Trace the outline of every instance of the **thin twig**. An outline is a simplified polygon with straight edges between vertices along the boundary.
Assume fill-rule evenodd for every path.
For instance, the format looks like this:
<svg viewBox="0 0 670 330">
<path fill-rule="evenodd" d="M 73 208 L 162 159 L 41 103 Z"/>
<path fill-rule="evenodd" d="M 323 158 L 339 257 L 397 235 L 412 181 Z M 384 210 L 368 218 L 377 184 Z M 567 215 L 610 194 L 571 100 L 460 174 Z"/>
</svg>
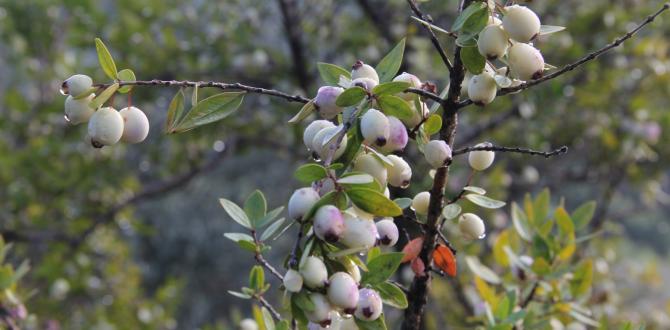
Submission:
<svg viewBox="0 0 670 330">
<path fill-rule="evenodd" d="M 255 259 L 257 263 L 261 265 L 269 271 L 276 277 L 281 281 L 283 281 L 283 275 L 276 270 L 263 256 L 259 250 L 257 249 L 255 253 Z M 251 235 L 253 239 L 256 246 L 261 246 L 259 245 L 263 243 L 258 240 L 257 235 L 255 230 L 251 230 Z"/>
<path fill-rule="evenodd" d="M 646 19 L 637 25 L 634 29 L 619 37 L 609 44 L 584 56 L 578 60 L 572 63 L 566 65 L 557 71 L 538 79 L 528 81 L 517 86 L 513 87 L 504 88 L 498 91 L 497 95 L 499 96 L 508 94 L 523 90 L 539 84 L 546 81 L 556 78 L 596 58 L 606 52 L 620 45 L 625 41 L 629 39 L 633 36 L 640 30 L 650 23 L 654 21 L 656 17 L 665 11 L 670 8 L 670 3 L 665 3 L 662 7 L 653 14 L 646 17 Z M 467 106 L 473 103 L 470 99 L 459 102 L 459 108 Z"/>
<path fill-rule="evenodd" d="M 467 147 L 455 150 L 452 154 L 455 156 L 468 153 L 474 151 L 487 151 L 504 152 L 525 154 L 542 156 L 548 158 L 562 154 L 568 152 L 568 147 L 564 146 L 547 152 L 518 147 L 508 147 L 491 145 L 489 146 L 483 146 Z"/>
<path fill-rule="evenodd" d="M 269 310 L 272 316 L 276 321 L 280 321 L 282 320 L 281 315 L 265 298 L 261 296 L 257 296 L 256 299 L 266 308 Z"/>
<path fill-rule="evenodd" d="M 453 66 L 444 49 L 441 45 L 435 34 L 429 26 L 424 25 L 430 36 L 431 41 L 434 47 L 437 51 L 442 59 L 442 60 L 449 71 L 453 71 Z M 418 7 L 415 0 L 407 0 L 408 3 L 413 12 L 421 19 L 431 24 L 432 24 L 432 20 L 429 16 L 424 14 Z"/>
<path fill-rule="evenodd" d="M 418 95 L 432 100 L 438 103 L 442 104 L 445 100 L 438 95 L 430 92 L 423 89 L 412 88 L 408 88 L 408 89 L 404 91 L 407 92 L 413 93 Z"/>
</svg>

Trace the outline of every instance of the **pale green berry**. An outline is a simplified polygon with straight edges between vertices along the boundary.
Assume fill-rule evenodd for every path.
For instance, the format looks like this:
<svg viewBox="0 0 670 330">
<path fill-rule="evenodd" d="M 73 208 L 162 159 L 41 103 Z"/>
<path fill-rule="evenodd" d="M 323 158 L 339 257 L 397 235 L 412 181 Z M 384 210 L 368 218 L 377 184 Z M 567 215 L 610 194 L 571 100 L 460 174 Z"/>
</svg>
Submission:
<svg viewBox="0 0 670 330">
<path fill-rule="evenodd" d="M 373 321 L 379 318 L 383 310 L 382 301 L 380 296 L 374 289 L 364 288 L 359 291 L 359 299 L 355 313 L 356 318 L 366 321 Z"/>
<path fill-rule="evenodd" d="M 76 99 L 71 95 L 66 98 L 64 107 L 65 115 L 66 120 L 71 124 L 74 125 L 82 123 L 87 122 L 96 110 L 90 107 L 90 103 L 94 98 L 96 94 L 91 94 L 88 96 L 80 99 Z"/>
<path fill-rule="evenodd" d="M 403 188 L 407 188 L 410 184 L 412 175 L 412 170 L 409 164 L 405 160 L 398 156 L 394 155 L 388 155 L 387 158 L 392 162 L 393 166 L 387 169 L 388 175 L 388 182 L 391 186 Z"/>
<path fill-rule="evenodd" d="M 404 72 L 393 79 L 394 82 L 405 82 L 410 84 L 409 88 L 421 89 L 422 83 L 418 77 L 412 74 Z M 398 96 L 408 101 L 413 100 L 416 96 L 416 94 L 408 92 L 400 92 Z"/>
<path fill-rule="evenodd" d="M 494 60 L 501 57 L 506 53 L 508 46 L 508 36 L 500 25 L 487 25 L 479 34 L 479 38 L 477 42 L 479 53 L 489 60 Z"/>
<path fill-rule="evenodd" d="M 88 124 L 88 133 L 90 137 L 92 145 L 97 148 L 100 148 L 107 145 L 112 145 L 118 142 L 122 138 L 124 127 L 124 122 L 122 117 L 116 109 L 109 107 L 105 107 L 98 110 L 92 115 Z"/>
<path fill-rule="evenodd" d="M 376 225 L 380 244 L 383 246 L 394 246 L 397 242 L 399 238 L 399 231 L 392 218 L 385 218 L 376 223 Z"/>
<path fill-rule="evenodd" d="M 295 190 L 289 200 L 288 205 L 288 212 L 289 218 L 294 219 L 301 219 L 313 206 L 320 198 L 319 194 L 312 187 L 306 187 Z"/>
<path fill-rule="evenodd" d="M 342 214 L 338 208 L 332 205 L 324 205 L 319 208 L 315 214 L 313 224 L 314 233 L 319 238 L 330 243 L 334 243 L 339 240 L 344 230 L 344 222 Z"/>
<path fill-rule="evenodd" d="M 473 151 L 469 153 L 468 158 L 469 165 L 476 171 L 482 171 L 486 169 L 493 163 L 495 156 L 495 152 L 491 151 L 480 150 L 478 151 Z M 488 147 L 492 145 L 489 143 L 481 143 L 475 146 L 478 147 Z"/>
<path fill-rule="evenodd" d="M 361 118 L 360 127 L 365 143 L 369 145 L 374 145 L 382 148 L 386 144 L 390 134 L 390 125 L 388 119 L 381 111 L 374 109 L 369 109 Z"/>
<path fill-rule="evenodd" d="M 302 289 L 303 283 L 303 279 L 299 272 L 290 268 L 285 274 L 283 280 L 283 284 L 287 291 L 292 292 L 298 292 Z"/>
<path fill-rule="evenodd" d="M 353 170 L 356 171 L 367 173 L 377 180 L 381 185 L 383 187 L 387 185 L 388 171 L 384 165 L 374 154 L 369 153 L 358 156 L 354 162 Z"/>
<path fill-rule="evenodd" d="M 65 95 L 71 95 L 75 97 L 81 96 L 91 90 L 93 82 L 89 76 L 81 74 L 77 74 L 70 77 L 63 82 L 61 86 L 61 92 Z"/>
<path fill-rule="evenodd" d="M 424 155 L 427 161 L 433 168 L 437 168 L 445 166 L 452 158 L 452 151 L 449 145 L 445 141 L 441 140 L 433 140 L 424 145 Z"/>
<path fill-rule="evenodd" d="M 522 80 L 540 79 L 543 75 L 545 62 L 541 53 L 539 50 L 528 44 L 520 43 L 515 43 L 509 48 L 508 55 L 508 59 L 510 67 L 515 76 Z"/>
<path fill-rule="evenodd" d="M 374 81 L 378 84 L 379 82 L 379 78 L 377 73 L 375 69 L 371 66 L 359 60 L 352 66 L 351 77 L 352 80 L 355 80 L 359 78 L 365 78 L 370 79 Z"/>
<path fill-rule="evenodd" d="M 314 306 L 313 310 L 304 310 L 305 314 L 308 320 L 317 324 L 323 327 L 329 327 L 332 321 L 332 316 L 331 311 L 334 309 L 324 294 L 316 293 L 312 293 L 308 296 L 312 302 Z"/>
<path fill-rule="evenodd" d="M 314 256 L 308 256 L 304 263 L 300 268 L 300 273 L 302 276 L 304 283 L 307 287 L 315 289 L 324 287 L 327 284 L 328 276 L 326 267 L 322 259 Z"/>
<path fill-rule="evenodd" d="M 329 284 L 327 293 L 330 303 L 336 307 L 341 308 L 345 314 L 353 314 L 356 309 L 356 306 L 358 302 L 359 294 L 358 285 L 350 274 L 343 272 L 335 272 L 329 279 Z"/>
<path fill-rule="evenodd" d="M 494 76 L 486 72 L 482 72 L 481 74 L 473 76 L 469 81 L 468 86 L 468 95 L 471 100 L 477 105 L 481 106 L 486 105 L 490 103 L 495 99 L 497 92 L 497 86 Z"/>
<path fill-rule="evenodd" d="M 418 193 L 413 199 L 412 203 L 412 207 L 415 212 L 420 215 L 427 215 L 430 201 L 430 192 L 426 191 L 425 191 Z"/>
<path fill-rule="evenodd" d="M 478 216 L 472 213 L 463 213 L 459 218 L 458 224 L 459 230 L 463 238 L 467 240 L 473 240 L 478 239 L 484 237 L 485 233 L 485 225 L 482 219 Z"/>
<path fill-rule="evenodd" d="M 505 14 L 502 21 L 503 26 L 505 30 L 511 38 L 518 42 L 525 43 L 530 41 L 536 37 L 539 34 L 541 25 L 540 20 L 536 14 L 530 9 L 524 6 L 514 5 L 512 6 L 505 7 Z"/>
<path fill-rule="evenodd" d="M 146 138 L 149 132 L 149 121 L 146 115 L 139 108 L 133 107 L 128 107 L 118 111 L 124 120 L 124 130 L 120 141 L 127 143 L 140 143 Z"/>
<path fill-rule="evenodd" d="M 340 240 L 341 243 L 350 248 L 371 248 L 375 245 L 377 238 L 377 230 L 374 221 L 366 219 L 359 218 L 348 212 L 344 212 L 344 219 L 345 229 Z"/>
</svg>

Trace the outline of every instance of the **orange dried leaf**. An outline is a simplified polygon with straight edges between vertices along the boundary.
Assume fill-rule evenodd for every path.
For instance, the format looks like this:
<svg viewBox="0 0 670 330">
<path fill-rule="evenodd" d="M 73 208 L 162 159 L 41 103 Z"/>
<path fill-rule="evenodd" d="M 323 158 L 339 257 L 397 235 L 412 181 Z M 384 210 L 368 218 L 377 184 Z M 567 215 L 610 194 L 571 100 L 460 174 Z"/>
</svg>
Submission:
<svg viewBox="0 0 670 330">
<path fill-rule="evenodd" d="M 453 278 L 456 274 L 457 269 L 456 266 L 456 261 L 455 257 L 449 248 L 443 245 L 439 245 L 435 250 L 433 254 L 434 264 L 440 269 Z"/>
<path fill-rule="evenodd" d="M 419 237 L 412 240 L 406 244 L 402 251 L 405 254 L 402 260 L 402 263 L 408 262 L 416 258 L 417 258 L 421 251 L 423 243 L 423 237 Z"/>
</svg>

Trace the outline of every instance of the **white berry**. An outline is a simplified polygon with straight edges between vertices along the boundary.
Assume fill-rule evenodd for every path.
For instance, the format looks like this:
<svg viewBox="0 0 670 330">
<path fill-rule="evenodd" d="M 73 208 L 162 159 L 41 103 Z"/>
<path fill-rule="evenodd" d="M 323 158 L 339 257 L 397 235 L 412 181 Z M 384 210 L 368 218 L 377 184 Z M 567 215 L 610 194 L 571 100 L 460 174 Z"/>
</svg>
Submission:
<svg viewBox="0 0 670 330">
<path fill-rule="evenodd" d="M 97 148 L 107 145 L 112 145 L 118 142 L 121 138 L 124 128 L 124 121 L 118 111 L 110 107 L 105 107 L 98 110 L 92 115 L 88 124 L 88 133 L 90 137 L 92 145 Z"/>
<path fill-rule="evenodd" d="M 120 141 L 127 143 L 138 143 L 143 141 L 147 136 L 149 132 L 149 120 L 143 111 L 135 107 L 128 107 L 118 111 L 124 120 L 124 130 Z"/>
<path fill-rule="evenodd" d="M 314 305 L 314 310 L 310 311 L 305 311 L 306 316 L 309 321 L 316 323 L 323 327 L 329 327 L 332 321 L 332 317 L 331 312 L 333 308 L 326 297 L 322 294 L 318 293 L 313 293 L 309 296 Z"/>
<path fill-rule="evenodd" d="M 495 99 L 497 92 L 497 86 L 494 76 L 486 72 L 482 72 L 481 74 L 473 76 L 468 83 L 468 95 L 473 102 L 474 103 L 481 106 L 491 103 Z"/>
<path fill-rule="evenodd" d="M 93 82 L 89 76 L 80 74 L 77 74 L 70 77 L 63 82 L 61 86 L 61 92 L 66 95 L 71 95 L 75 97 L 81 96 L 91 90 Z"/>
<path fill-rule="evenodd" d="M 94 98 L 96 94 L 91 94 L 88 96 L 80 99 L 76 99 L 71 95 L 66 98 L 64 108 L 66 119 L 70 124 L 74 125 L 82 123 L 87 122 L 94 113 L 95 109 L 91 108 L 89 104 Z"/>
<path fill-rule="evenodd" d="M 314 103 L 317 107 L 319 114 L 324 118 L 329 119 L 333 118 L 342 112 L 342 108 L 336 105 L 336 100 L 339 95 L 345 90 L 341 87 L 329 86 L 323 86 L 318 89 L 317 95 L 314 100 Z"/>
<path fill-rule="evenodd" d="M 372 79 L 368 78 L 358 78 L 351 81 L 351 87 L 355 86 L 360 87 L 364 89 L 369 92 L 370 91 L 379 84 L 378 83 L 378 82 Z"/>
<path fill-rule="evenodd" d="M 240 330 L 258 330 L 259 328 L 257 323 L 255 320 L 248 318 L 240 321 L 238 328 Z"/>
<path fill-rule="evenodd" d="M 359 294 L 358 286 L 355 280 L 348 273 L 342 272 L 337 272 L 329 278 L 329 286 L 327 292 L 328 298 L 331 304 L 342 309 L 345 314 L 353 314 L 356 308 L 358 302 Z"/>
<path fill-rule="evenodd" d="M 500 25 L 487 25 L 479 34 L 479 38 L 477 43 L 479 52 L 480 54 L 490 60 L 494 60 L 503 56 L 507 50 L 508 46 L 508 36 Z"/>
<path fill-rule="evenodd" d="M 425 191 L 418 193 L 413 199 L 412 203 L 412 207 L 417 214 L 422 215 L 427 215 L 430 201 L 430 192 L 426 191 Z"/>
<path fill-rule="evenodd" d="M 413 88 L 420 89 L 422 84 L 418 77 L 412 74 L 404 72 L 393 79 L 394 82 L 405 82 L 410 84 L 409 88 Z M 415 98 L 416 94 L 408 92 L 402 92 L 397 95 L 407 101 L 411 101 Z"/>
<path fill-rule="evenodd" d="M 385 218 L 376 223 L 376 225 L 379 237 L 379 241 L 382 246 L 393 246 L 397 243 L 399 236 L 399 231 L 392 218 Z"/>
<path fill-rule="evenodd" d="M 385 153 L 389 153 L 399 151 L 403 151 L 407 144 L 409 139 L 407 130 L 402 122 L 398 118 L 391 116 L 387 117 L 389 124 L 389 137 L 386 144 L 380 150 Z"/>
<path fill-rule="evenodd" d="M 485 233 L 485 226 L 483 220 L 478 216 L 472 213 L 464 213 L 459 217 L 458 226 L 462 236 L 467 240 L 473 240 L 478 239 L 483 237 Z"/>
<path fill-rule="evenodd" d="M 340 240 L 341 243 L 350 248 L 371 248 L 375 245 L 377 238 L 377 230 L 374 221 L 366 219 L 361 219 L 348 212 L 344 212 L 344 217 L 345 229 Z"/>
<path fill-rule="evenodd" d="M 393 163 L 392 167 L 388 168 L 388 182 L 391 186 L 403 188 L 407 188 L 410 184 L 411 179 L 412 175 L 412 170 L 409 164 L 405 160 L 398 156 L 394 155 L 388 155 L 387 158 Z"/>
<path fill-rule="evenodd" d="M 495 16 L 489 16 L 488 23 L 487 21 L 487 26 L 492 25 L 501 25 L 502 23 L 502 21 L 498 18 Z"/>
<path fill-rule="evenodd" d="M 495 156 L 495 152 L 491 151 L 477 150 L 479 151 L 473 151 L 469 153 L 468 158 L 469 165 L 476 171 L 482 171 L 486 169 L 493 163 Z M 489 143 L 480 143 L 474 147 L 489 147 L 492 145 Z"/>
<path fill-rule="evenodd" d="M 338 242 L 344 230 L 344 222 L 342 214 L 338 208 L 332 205 L 325 205 L 320 207 L 315 214 L 313 226 L 315 235 L 322 240 L 332 243 Z"/>
<path fill-rule="evenodd" d="M 375 69 L 371 66 L 359 60 L 352 66 L 351 77 L 352 80 L 355 80 L 359 78 L 365 78 L 370 79 L 377 84 L 379 83 L 379 78 L 377 73 Z"/>
<path fill-rule="evenodd" d="M 528 44 L 520 43 L 515 43 L 509 48 L 508 57 L 510 67 L 515 76 L 521 80 L 528 80 L 541 78 L 543 74 L 545 62 L 541 53 L 539 50 Z"/>
<path fill-rule="evenodd" d="M 525 6 L 514 5 L 512 6 L 505 7 L 505 14 L 502 23 L 504 28 L 513 40 L 523 43 L 529 42 L 537 36 L 540 30 L 540 20 L 534 12 Z"/>
<path fill-rule="evenodd" d="M 377 157 L 370 153 L 364 154 L 357 157 L 354 163 L 353 169 L 356 171 L 367 173 L 377 180 L 382 187 L 386 186 L 387 182 L 388 175 L 388 171 L 384 165 Z"/>
<path fill-rule="evenodd" d="M 356 318 L 366 321 L 373 321 L 377 319 L 381 315 L 383 307 L 381 298 L 377 292 L 372 289 L 365 288 L 360 290 L 359 295 L 359 299 L 355 314 Z"/>
<path fill-rule="evenodd" d="M 319 194 L 312 187 L 306 187 L 295 190 L 289 200 L 288 205 L 288 212 L 289 218 L 294 219 L 301 219 L 313 206 L 320 198 Z"/>
<path fill-rule="evenodd" d="M 324 263 L 320 258 L 313 256 L 309 256 L 304 263 L 300 268 L 300 273 L 302 276 L 305 285 L 310 288 L 319 288 L 324 287 L 327 283 L 328 276 L 326 267 Z"/>
<path fill-rule="evenodd" d="M 369 109 L 361 118 L 360 129 L 366 144 L 382 147 L 386 144 L 390 134 L 390 125 L 387 117 L 381 112 L 375 109 Z"/>
<path fill-rule="evenodd" d="M 328 127 L 321 130 L 315 135 L 312 142 L 313 150 L 321 159 L 325 159 L 333 152 L 331 148 L 334 148 L 338 141 L 338 137 L 334 137 L 343 129 L 341 124 L 338 126 Z M 341 142 L 333 154 L 332 160 L 338 159 L 345 151 L 348 139 L 345 133 Z"/>
<path fill-rule="evenodd" d="M 312 143 L 317 133 L 323 129 L 332 127 L 336 127 L 333 123 L 327 120 L 315 120 L 308 125 L 305 129 L 303 136 L 303 141 L 305 145 L 309 150 L 313 150 L 313 147 Z"/>
<path fill-rule="evenodd" d="M 449 145 L 445 141 L 441 140 L 432 140 L 424 146 L 424 155 L 427 161 L 433 168 L 437 168 L 445 166 L 452 158 L 452 151 Z"/>
<path fill-rule="evenodd" d="M 290 268 L 285 274 L 283 280 L 283 284 L 287 291 L 292 292 L 298 292 L 302 289 L 303 283 L 303 279 L 299 272 Z"/>
</svg>

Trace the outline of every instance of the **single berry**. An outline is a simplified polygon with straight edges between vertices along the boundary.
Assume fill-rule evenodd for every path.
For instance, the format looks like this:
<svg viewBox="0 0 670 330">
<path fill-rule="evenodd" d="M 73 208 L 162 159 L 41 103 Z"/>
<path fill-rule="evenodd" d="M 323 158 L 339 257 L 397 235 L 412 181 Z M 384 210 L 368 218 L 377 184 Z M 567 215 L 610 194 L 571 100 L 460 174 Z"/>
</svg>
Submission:
<svg viewBox="0 0 670 330">
<path fill-rule="evenodd" d="M 412 203 L 412 207 L 417 214 L 422 215 L 427 215 L 430 199 L 431 194 L 427 191 L 425 191 L 418 193 L 413 199 Z"/>
<path fill-rule="evenodd" d="M 328 278 L 327 270 L 325 265 L 323 261 L 319 258 L 314 256 L 309 256 L 304 263 L 300 268 L 300 273 L 302 276 L 305 285 L 310 288 L 321 288 L 326 286 Z"/>
<path fill-rule="evenodd" d="M 352 66 L 351 77 L 352 80 L 355 80 L 359 78 L 365 78 L 370 79 L 377 84 L 379 83 L 379 78 L 377 73 L 375 69 L 369 65 L 359 60 Z"/>
<path fill-rule="evenodd" d="M 86 122 L 91 118 L 95 111 L 96 110 L 90 107 L 90 103 L 94 98 L 96 94 L 91 94 L 86 97 L 80 99 L 76 99 L 71 95 L 66 98 L 64 107 L 65 115 L 66 120 L 71 124 L 74 125 Z"/>
<path fill-rule="evenodd" d="M 392 218 L 385 218 L 376 223 L 377 230 L 379 237 L 379 241 L 382 246 L 393 246 L 397 243 L 399 236 L 399 231 Z"/>
<path fill-rule="evenodd" d="M 314 151 L 312 143 L 317 133 L 323 129 L 332 127 L 336 127 L 333 123 L 327 120 L 315 120 L 306 127 L 303 134 L 303 141 L 305 145 L 310 151 Z"/>
<path fill-rule="evenodd" d="M 482 72 L 481 74 L 471 77 L 468 83 L 468 95 L 474 104 L 482 106 L 491 103 L 495 99 L 497 92 L 497 85 L 495 79 L 491 74 L 486 72 Z"/>
<path fill-rule="evenodd" d="M 288 210 L 289 218 L 294 219 L 301 219 L 313 206 L 320 198 L 319 194 L 312 187 L 306 187 L 295 190 L 289 200 L 288 205 Z"/>
<path fill-rule="evenodd" d="M 398 118 L 391 116 L 387 117 L 389 124 L 389 137 L 386 144 L 380 150 L 385 153 L 389 153 L 403 151 L 407 144 L 409 139 L 407 130 L 402 122 Z"/>
<path fill-rule="evenodd" d="M 332 160 L 338 159 L 345 151 L 347 143 L 347 137 L 344 133 L 341 143 L 336 147 L 338 136 L 343 128 L 343 125 L 338 126 L 328 127 L 321 130 L 315 135 L 312 142 L 313 150 L 319 157 L 321 159 L 326 159 L 333 151 L 335 148 Z"/>
<path fill-rule="evenodd" d="M 393 163 L 392 167 L 388 168 L 388 182 L 391 186 L 403 188 L 407 188 L 410 184 L 412 175 L 412 170 L 409 164 L 405 160 L 398 156 L 394 155 L 388 155 L 387 158 Z"/>
<path fill-rule="evenodd" d="M 433 140 L 424 145 L 424 155 L 427 161 L 433 168 L 437 168 L 445 166 L 452 158 L 452 151 L 449 145 L 445 141 L 439 140 Z"/>
<path fill-rule="evenodd" d="M 359 293 L 359 299 L 357 307 L 355 313 L 356 318 L 366 321 L 373 321 L 377 319 L 381 315 L 383 307 L 381 297 L 375 290 L 367 288 L 362 288 Z"/>
<path fill-rule="evenodd" d="M 409 88 L 413 88 L 420 89 L 422 85 L 422 83 L 418 77 L 412 74 L 405 72 L 397 76 L 392 80 L 395 82 L 405 82 L 410 84 Z M 412 101 L 416 96 L 416 94 L 408 92 L 400 92 L 398 96 L 408 101 Z"/>
<path fill-rule="evenodd" d="M 314 100 L 314 104 L 316 105 L 319 113 L 323 118 L 327 119 L 331 119 L 338 115 L 338 114 L 342 112 L 342 108 L 336 105 L 336 100 L 340 94 L 345 90 L 341 87 L 329 86 L 323 86 L 318 89 L 317 95 Z"/>
<path fill-rule="evenodd" d="M 358 301 L 359 295 L 358 285 L 354 279 L 348 273 L 342 272 L 337 272 L 329 278 L 329 284 L 327 292 L 328 298 L 331 304 L 341 309 L 346 314 L 352 314 L 355 312 Z"/>
<path fill-rule="evenodd" d="M 525 43 L 534 39 L 539 33 L 541 25 L 540 20 L 536 14 L 530 9 L 524 6 L 514 5 L 512 6 L 505 7 L 505 14 L 502 23 L 505 30 L 511 38 L 520 43 Z"/>
<path fill-rule="evenodd" d="M 515 43 L 509 48 L 508 57 L 509 64 L 512 72 L 518 79 L 528 81 L 526 80 L 538 79 L 543 76 L 545 62 L 541 53 L 539 50 L 528 44 L 520 43 Z"/>
<path fill-rule="evenodd" d="M 375 245 L 377 238 L 377 230 L 374 221 L 359 218 L 348 212 L 344 212 L 344 219 L 345 229 L 340 240 L 341 243 L 350 248 L 370 248 Z"/>
<path fill-rule="evenodd" d="M 106 145 L 112 145 L 118 142 L 122 137 L 124 129 L 124 122 L 122 117 L 116 109 L 109 107 L 105 107 L 99 109 L 92 115 L 88 124 L 88 133 L 90 137 L 92 145 L 97 148 L 100 148 Z"/>
<path fill-rule="evenodd" d="M 89 76 L 80 74 L 77 74 L 70 77 L 63 82 L 61 86 L 61 93 L 65 95 L 71 95 L 75 97 L 78 97 L 83 95 L 91 90 L 93 82 Z"/>
<path fill-rule="evenodd" d="M 479 34 L 479 38 L 477 42 L 479 53 L 489 60 L 494 60 L 501 57 L 506 53 L 508 46 L 508 36 L 500 25 L 487 25 Z"/>
<path fill-rule="evenodd" d="M 318 293 L 311 293 L 309 297 L 315 307 L 310 311 L 306 310 L 304 311 L 306 316 L 308 320 L 317 324 L 323 327 L 330 327 L 332 320 L 332 316 L 331 312 L 333 308 L 326 297 L 322 294 Z"/>
<path fill-rule="evenodd" d="M 464 213 L 459 217 L 458 226 L 462 236 L 467 240 L 473 240 L 483 238 L 485 234 L 485 225 L 482 219 L 478 216 L 472 213 Z"/>
<path fill-rule="evenodd" d="M 390 126 L 388 118 L 380 111 L 375 109 L 369 109 L 361 118 L 360 127 L 365 143 L 369 145 L 374 145 L 379 147 L 383 147 L 386 144 L 390 134 Z"/>
<path fill-rule="evenodd" d="M 149 121 L 146 115 L 139 109 L 135 107 L 128 107 L 119 111 L 124 121 L 124 130 L 120 141 L 127 143 L 140 143 L 146 138 L 149 132 Z"/>
<path fill-rule="evenodd" d="M 486 169 L 493 163 L 495 156 L 495 152 L 491 151 L 479 150 L 477 151 L 471 151 L 468 156 L 468 161 L 470 165 L 474 170 L 478 171 L 482 171 Z M 481 143 L 475 146 L 478 147 L 489 147 L 492 145 L 489 143 Z"/>
<path fill-rule="evenodd" d="M 338 208 L 332 205 L 325 205 L 320 207 L 315 214 L 313 226 L 315 235 L 321 239 L 330 243 L 334 243 L 339 240 L 344 230 L 344 222 L 342 214 Z"/>
<path fill-rule="evenodd" d="M 388 173 L 387 169 L 384 165 L 375 155 L 369 153 L 358 156 L 354 162 L 353 170 L 356 171 L 367 173 L 377 180 L 382 187 L 386 186 L 387 183 Z"/>
</svg>

